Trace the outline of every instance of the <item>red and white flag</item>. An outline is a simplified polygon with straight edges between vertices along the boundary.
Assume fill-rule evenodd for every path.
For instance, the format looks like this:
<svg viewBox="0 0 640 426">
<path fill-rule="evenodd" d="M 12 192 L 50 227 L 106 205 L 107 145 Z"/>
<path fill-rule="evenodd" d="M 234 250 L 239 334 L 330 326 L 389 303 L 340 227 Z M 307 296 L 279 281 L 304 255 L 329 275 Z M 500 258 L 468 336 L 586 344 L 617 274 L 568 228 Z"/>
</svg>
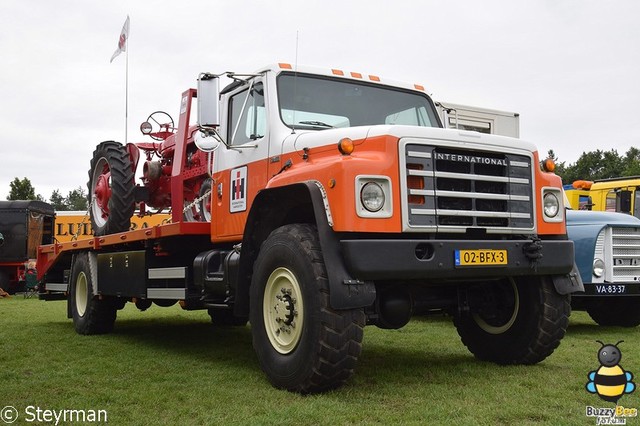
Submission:
<svg viewBox="0 0 640 426">
<path fill-rule="evenodd" d="M 114 53 L 111 58 L 110 63 L 119 55 L 123 52 L 125 52 L 127 48 L 127 44 L 129 37 L 129 26 L 130 20 L 128 15 L 124 24 L 119 38 L 117 50 Z"/>
</svg>

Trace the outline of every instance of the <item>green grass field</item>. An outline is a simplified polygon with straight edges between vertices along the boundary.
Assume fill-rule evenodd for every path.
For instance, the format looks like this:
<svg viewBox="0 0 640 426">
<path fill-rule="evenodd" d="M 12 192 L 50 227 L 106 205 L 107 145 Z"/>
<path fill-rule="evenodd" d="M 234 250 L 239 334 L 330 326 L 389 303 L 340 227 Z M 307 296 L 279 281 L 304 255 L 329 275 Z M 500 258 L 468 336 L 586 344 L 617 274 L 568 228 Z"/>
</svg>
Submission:
<svg viewBox="0 0 640 426">
<path fill-rule="evenodd" d="M 326 394 L 303 396 L 272 388 L 260 369 L 252 349 L 250 327 L 220 328 L 212 325 L 206 312 L 184 312 L 179 307 L 163 308 L 153 307 L 141 313 L 130 303 L 119 313 L 114 333 L 101 336 L 82 336 L 75 333 L 72 322 L 66 318 L 66 302 L 46 302 L 18 297 L 0 300 L 0 409 L 6 405 L 16 407 L 20 417 L 16 424 L 23 424 L 27 407 L 55 410 L 107 410 L 109 424 L 280 424 L 284 425 L 405 424 L 519 424 L 596 424 L 596 419 L 585 417 L 585 406 L 614 407 L 585 390 L 588 372 L 599 368 L 596 339 L 612 344 L 622 340 L 622 367 L 640 377 L 640 342 L 637 329 L 598 327 L 584 312 L 573 312 L 566 337 L 552 356 L 536 366 L 500 366 L 475 360 L 462 344 L 450 320 L 442 317 L 412 320 L 404 329 L 390 331 L 369 327 L 365 329 L 363 351 L 354 377 L 342 388 Z M 620 406 L 640 408 L 640 390 L 621 398 Z M 626 424 L 640 424 L 640 418 L 631 418 Z"/>
</svg>

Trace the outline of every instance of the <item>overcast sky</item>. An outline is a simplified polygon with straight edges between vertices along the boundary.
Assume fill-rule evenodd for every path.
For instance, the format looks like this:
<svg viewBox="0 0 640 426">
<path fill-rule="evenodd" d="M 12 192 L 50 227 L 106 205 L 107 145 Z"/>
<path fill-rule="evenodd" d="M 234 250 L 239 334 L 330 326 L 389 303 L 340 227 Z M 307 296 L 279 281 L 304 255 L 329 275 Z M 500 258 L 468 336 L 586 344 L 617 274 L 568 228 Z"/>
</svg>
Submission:
<svg viewBox="0 0 640 426">
<path fill-rule="evenodd" d="M 48 199 L 55 188 L 65 195 L 79 185 L 86 189 L 89 163 L 95 146 L 103 140 L 124 140 L 125 92 L 125 54 L 109 63 L 127 14 L 131 20 L 129 51 L 129 141 L 145 141 L 138 128 L 151 112 L 163 110 L 177 118 L 181 92 L 194 85 L 198 72 L 250 72 L 268 63 L 296 61 L 296 33 L 298 37 L 298 63 L 378 75 L 385 78 L 423 84 L 434 99 L 521 113 L 520 137 L 535 143 L 543 156 L 552 148 L 562 161 L 575 162 L 583 151 L 616 149 L 622 155 L 632 146 L 640 147 L 640 2 L 636 0 L 607 1 L 575 0 L 520 1 L 516 0 L 402 1 L 377 0 L 217 1 L 130 1 L 0 0 L 0 199 L 6 198 L 11 180 L 28 176 L 38 193 Z"/>
</svg>

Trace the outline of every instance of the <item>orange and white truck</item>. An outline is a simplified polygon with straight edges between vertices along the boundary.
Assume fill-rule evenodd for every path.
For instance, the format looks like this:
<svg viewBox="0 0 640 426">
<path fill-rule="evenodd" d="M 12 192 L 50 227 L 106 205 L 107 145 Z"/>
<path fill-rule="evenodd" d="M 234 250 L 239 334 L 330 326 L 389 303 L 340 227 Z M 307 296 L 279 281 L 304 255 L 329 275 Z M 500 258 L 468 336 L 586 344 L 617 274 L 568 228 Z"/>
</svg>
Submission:
<svg viewBox="0 0 640 426">
<path fill-rule="evenodd" d="M 38 264 L 43 299 L 66 293 L 69 316 L 80 334 L 112 332 L 118 310 L 130 301 L 141 309 L 178 303 L 185 310 L 207 309 L 215 325 L 244 325 L 250 320 L 254 348 L 261 367 L 274 386 L 302 393 L 318 392 L 340 386 L 352 375 L 362 347 L 364 325 L 393 329 L 404 327 L 414 313 L 449 313 L 464 343 L 477 358 L 503 364 L 535 364 L 551 354 L 564 336 L 570 311 L 569 295 L 583 287 L 570 273 L 574 264 L 573 243 L 567 240 L 561 182 L 557 176 L 541 171 L 536 146 L 522 140 L 444 128 L 434 105 L 422 86 L 391 81 L 372 75 L 340 70 L 297 67 L 280 63 L 249 73 L 200 74 L 197 88 L 182 93 L 177 127 L 168 113 L 152 113 L 140 129 L 154 141 L 125 145 L 110 140 L 98 144 L 89 168 L 90 213 L 94 238 L 39 247 Z M 171 222 L 143 229 L 129 230 L 133 208 L 171 209 Z M 197 124 L 188 124 L 197 102 Z M 142 168 L 141 184 L 133 175 Z"/>
</svg>

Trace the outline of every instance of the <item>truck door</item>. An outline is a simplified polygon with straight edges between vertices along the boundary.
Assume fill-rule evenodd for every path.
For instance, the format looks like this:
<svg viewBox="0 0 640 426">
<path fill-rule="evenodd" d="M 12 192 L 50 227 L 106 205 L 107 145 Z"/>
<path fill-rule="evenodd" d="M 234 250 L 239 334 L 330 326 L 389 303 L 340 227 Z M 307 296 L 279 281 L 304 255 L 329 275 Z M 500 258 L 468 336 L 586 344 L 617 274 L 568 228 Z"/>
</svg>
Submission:
<svg viewBox="0 0 640 426">
<path fill-rule="evenodd" d="M 215 154 L 212 195 L 212 217 L 214 238 L 227 238 L 241 236 L 251 204 L 258 191 L 266 186 L 269 150 L 267 111 L 265 105 L 265 81 L 261 78 L 256 78 L 231 92 L 228 96 L 221 123 L 222 133 L 230 148 L 221 147 Z"/>
<path fill-rule="evenodd" d="M 635 187 L 633 191 L 634 195 L 633 208 L 633 215 L 638 218 L 640 218 L 640 191 L 638 191 L 638 187 Z"/>
</svg>

